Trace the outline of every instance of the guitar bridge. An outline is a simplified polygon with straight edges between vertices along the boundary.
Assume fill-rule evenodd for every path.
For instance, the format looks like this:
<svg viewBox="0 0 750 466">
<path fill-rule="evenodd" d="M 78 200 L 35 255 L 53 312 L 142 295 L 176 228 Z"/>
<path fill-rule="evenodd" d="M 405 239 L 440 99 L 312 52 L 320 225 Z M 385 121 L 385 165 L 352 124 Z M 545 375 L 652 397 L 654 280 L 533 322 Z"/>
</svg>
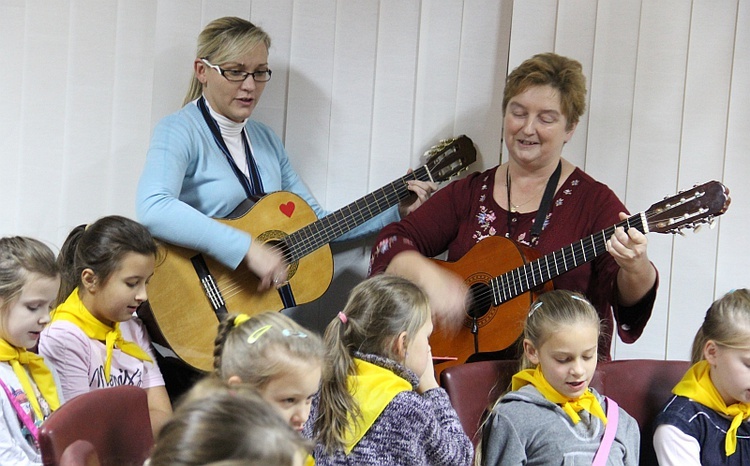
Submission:
<svg viewBox="0 0 750 466">
<path fill-rule="evenodd" d="M 202 285 L 205 293 L 219 321 L 224 320 L 228 313 L 225 301 L 201 254 L 191 257 L 191 262 Z"/>
</svg>

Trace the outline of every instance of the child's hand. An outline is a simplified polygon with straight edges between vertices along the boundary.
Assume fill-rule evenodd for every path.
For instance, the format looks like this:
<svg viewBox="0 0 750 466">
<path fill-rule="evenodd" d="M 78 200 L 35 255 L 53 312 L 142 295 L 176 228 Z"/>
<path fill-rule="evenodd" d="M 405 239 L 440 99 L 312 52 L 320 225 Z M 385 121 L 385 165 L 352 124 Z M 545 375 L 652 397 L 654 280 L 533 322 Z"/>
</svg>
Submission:
<svg viewBox="0 0 750 466">
<path fill-rule="evenodd" d="M 428 359 L 426 367 L 420 379 L 419 384 L 417 388 L 417 392 L 421 394 L 425 393 L 428 390 L 435 388 L 439 386 L 436 380 L 435 373 L 433 365 L 432 356 L 431 350 L 427 352 L 427 357 Z"/>
</svg>

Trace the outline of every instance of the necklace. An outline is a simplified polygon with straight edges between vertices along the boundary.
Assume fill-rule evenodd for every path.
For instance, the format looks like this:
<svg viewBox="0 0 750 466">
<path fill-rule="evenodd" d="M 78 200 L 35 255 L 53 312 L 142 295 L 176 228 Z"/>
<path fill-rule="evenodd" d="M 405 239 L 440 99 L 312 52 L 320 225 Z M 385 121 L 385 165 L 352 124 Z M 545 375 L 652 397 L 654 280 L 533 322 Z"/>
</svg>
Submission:
<svg viewBox="0 0 750 466">
<path fill-rule="evenodd" d="M 508 203 L 510 212 L 516 212 L 522 207 L 528 204 L 532 201 L 537 198 L 538 194 L 543 190 L 543 187 L 539 189 L 526 201 L 522 203 L 518 204 L 514 204 L 511 199 L 511 179 L 509 173 L 509 165 L 506 170 L 506 184 Z"/>
<path fill-rule="evenodd" d="M 530 241 L 532 247 L 536 245 L 543 228 L 547 214 L 550 210 L 552 199 L 554 196 L 560 176 L 562 167 L 562 161 L 560 160 L 555 171 L 551 175 L 546 184 L 545 191 L 541 201 L 531 230 Z M 508 202 L 507 230 L 506 237 L 509 238 L 514 230 L 511 226 L 518 222 L 518 213 L 512 210 L 511 206 L 517 208 L 529 202 L 537 196 L 534 196 L 523 204 L 516 206 L 511 203 L 510 193 L 511 189 L 511 182 L 508 168 L 506 171 L 506 182 Z"/>
</svg>

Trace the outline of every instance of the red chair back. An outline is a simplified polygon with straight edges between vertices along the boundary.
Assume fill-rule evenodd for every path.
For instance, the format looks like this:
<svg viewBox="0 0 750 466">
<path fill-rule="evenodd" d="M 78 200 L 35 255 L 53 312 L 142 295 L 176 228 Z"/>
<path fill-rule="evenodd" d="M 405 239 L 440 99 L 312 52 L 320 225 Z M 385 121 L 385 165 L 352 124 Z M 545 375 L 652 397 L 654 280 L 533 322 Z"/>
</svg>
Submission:
<svg viewBox="0 0 750 466">
<path fill-rule="evenodd" d="M 142 465 L 149 455 L 154 442 L 151 427 L 146 392 L 142 388 L 125 385 L 94 390 L 78 396 L 66 402 L 45 421 L 39 432 L 39 441 L 43 464 L 47 466 L 58 466 L 66 449 L 78 440 L 84 440 L 92 444 L 102 465 Z"/>
<path fill-rule="evenodd" d="M 463 428 L 476 447 L 480 439 L 478 432 L 480 425 L 491 406 L 502 393 L 508 390 L 512 376 L 518 371 L 519 363 L 515 360 L 489 360 L 462 364 L 446 368 L 440 374 L 440 385 L 445 389 L 458 416 Z"/>
</svg>

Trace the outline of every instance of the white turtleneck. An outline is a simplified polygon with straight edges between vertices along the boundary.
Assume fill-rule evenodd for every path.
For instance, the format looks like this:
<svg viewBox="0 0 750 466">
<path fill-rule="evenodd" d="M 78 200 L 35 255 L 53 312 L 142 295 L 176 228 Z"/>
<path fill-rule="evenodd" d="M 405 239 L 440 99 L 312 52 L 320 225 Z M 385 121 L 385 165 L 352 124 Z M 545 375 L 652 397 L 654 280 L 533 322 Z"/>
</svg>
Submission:
<svg viewBox="0 0 750 466">
<path fill-rule="evenodd" d="M 236 165 L 247 178 L 250 176 L 244 146 L 242 139 L 242 134 L 245 129 L 246 120 L 240 123 L 234 121 L 214 111 L 207 99 L 203 98 L 211 115 L 217 123 L 219 127 L 225 143 Z M 252 144 L 249 137 L 246 136 L 252 152 Z"/>
</svg>

